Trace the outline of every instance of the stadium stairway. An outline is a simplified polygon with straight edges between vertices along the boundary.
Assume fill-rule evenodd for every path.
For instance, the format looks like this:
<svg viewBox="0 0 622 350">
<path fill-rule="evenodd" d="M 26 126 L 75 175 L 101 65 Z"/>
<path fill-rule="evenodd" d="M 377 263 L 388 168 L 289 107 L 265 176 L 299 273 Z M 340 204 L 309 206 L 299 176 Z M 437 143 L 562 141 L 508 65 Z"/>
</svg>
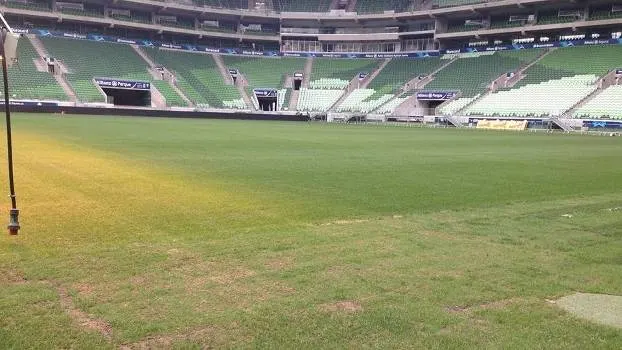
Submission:
<svg viewBox="0 0 622 350">
<path fill-rule="evenodd" d="M 517 83 L 525 77 L 524 72 L 548 55 L 553 52 L 557 48 L 548 48 L 550 49 L 543 50 L 541 54 L 534 60 L 525 64 L 518 69 L 512 77 L 508 79 L 505 74 L 496 79 L 493 83 L 491 87 L 491 91 L 493 92 L 500 88 L 511 88 Z"/>
<path fill-rule="evenodd" d="M 247 81 L 241 72 L 238 73 L 237 80 L 237 84 L 233 79 L 221 56 L 222 55 L 212 54 L 212 56 L 223 78 L 224 83 L 227 85 L 234 85 L 238 90 L 247 107 L 252 110 L 256 110 L 258 106 L 254 103 L 254 99 L 249 96 L 245 87 L 249 85 Z"/>
<path fill-rule="evenodd" d="M 188 98 L 172 81 L 162 80 L 162 75 L 158 74 L 155 63 L 138 45 L 130 45 L 139 56 L 148 64 L 150 73 L 152 74 L 154 80 L 153 87 L 164 100 L 166 105 L 180 107 L 184 104 L 189 107 L 193 107 L 192 102 Z M 174 75 L 166 69 L 162 67 L 168 76 L 172 77 Z"/>
<path fill-rule="evenodd" d="M 65 77 L 63 72 L 66 72 L 66 68 L 61 66 L 63 65 L 59 61 L 58 64 L 61 69 L 61 74 L 56 74 L 52 76 L 61 87 L 71 102 L 77 102 L 77 97 L 75 92 L 67 81 Z M 43 57 L 48 57 L 50 56 L 43 44 L 35 35 L 26 35 L 27 38 L 31 43 L 34 48 L 37 52 L 41 59 Z"/>
<path fill-rule="evenodd" d="M 386 66 L 391 60 L 390 58 L 387 58 L 370 74 L 363 80 L 359 82 L 359 89 L 365 89 L 373 80 Z"/>
<path fill-rule="evenodd" d="M 214 61 L 215 61 L 222 76 L 225 83 L 225 84 L 230 85 L 234 85 L 233 77 L 232 77 L 224 63 L 221 56 L 213 54 Z"/>
<path fill-rule="evenodd" d="M 417 90 L 424 88 L 429 82 L 433 81 L 435 75 L 458 59 L 457 56 L 447 60 L 447 62 L 439 67 L 429 74 L 423 79 L 419 79 L 419 77 L 415 77 L 406 83 L 402 89 L 405 94 L 410 91 Z"/>
<path fill-rule="evenodd" d="M 561 118 L 573 118 L 576 111 L 594 99 L 604 91 L 609 86 L 613 85 L 609 79 L 606 79 L 612 75 L 615 77 L 615 71 L 611 71 L 613 72 L 608 73 L 605 77 L 601 78 L 597 84 L 598 88 L 591 93 L 586 96 L 568 110 L 562 114 Z"/>
<path fill-rule="evenodd" d="M 249 86 L 248 81 L 242 73 L 239 71 L 236 80 L 235 86 L 238 90 L 247 107 L 252 110 L 257 110 L 259 106 L 254 103 L 254 100 L 247 92 L 246 86 L 247 87 Z M 220 59 L 220 55 L 215 55 L 214 56 L 216 60 L 216 56 Z"/>
<path fill-rule="evenodd" d="M 304 75 L 302 85 L 302 87 L 309 88 L 309 84 L 311 80 L 311 76 L 313 68 L 313 64 L 314 60 L 312 57 L 308 57 L 305 63 L 304 70 Z"/>
</svg>

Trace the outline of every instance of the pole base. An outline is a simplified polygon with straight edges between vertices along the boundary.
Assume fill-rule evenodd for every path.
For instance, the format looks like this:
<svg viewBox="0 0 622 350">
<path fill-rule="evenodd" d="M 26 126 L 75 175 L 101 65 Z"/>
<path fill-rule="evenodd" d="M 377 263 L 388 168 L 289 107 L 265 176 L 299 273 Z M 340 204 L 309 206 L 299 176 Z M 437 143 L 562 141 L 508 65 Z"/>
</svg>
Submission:
<svg viewBox="0 0 622 350">
<path fill-rule="evenodd" d="M 20 228 L 19 221 L 19 210 L 17 209 L 11 209 L 10 212 L 10 216 L 9 223 L 7 227 L 10 235 L 17 235 Z"/>
</svg>

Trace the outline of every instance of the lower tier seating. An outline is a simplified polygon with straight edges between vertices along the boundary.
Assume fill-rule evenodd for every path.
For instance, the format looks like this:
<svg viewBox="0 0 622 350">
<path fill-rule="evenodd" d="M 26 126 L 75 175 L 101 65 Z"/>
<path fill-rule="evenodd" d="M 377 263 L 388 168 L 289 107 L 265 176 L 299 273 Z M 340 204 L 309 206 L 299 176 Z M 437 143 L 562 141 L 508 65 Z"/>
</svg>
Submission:
<svg viewBox="0 0 622 350">
<path fill-rule="evenodd" d="M 347 97 L 336 109 L 339 112 L 355 112 L 368 113 L 374 110 L 391 99 L 394 96 L 390 94 L 384 94 L 376 98 L 371 98 L 375 93 L 375 89 L 354 89 Z"/>
<path fill-rule="evenodd" d="M 458 98 L 448 102 L 442 105 L 439 109 L 439 111 L 441 114 L 450 116 L 455 114 L 457 112 L 462 109 L 480 96 L 481 95 L 477 95 L 473 97 L 468 97 Z"/>
<path fill-rule="evenodd" d="M 395 109 L 405 102 L 409 97 L 396 97 L 380 107 L 376 111 L 376 113 L 383 114 L 390 114 L 394 113 Z"/>
<path fill-rule="evenodd" d="M 482 98 L 467 108 L 466 115 L 477 115 L 511 117 L 524 117 L 559 116 L 597 89 L 595 83 L 599 76 L 587 74 L 553 80 L 536 84 L 527 85 L 514 89 L 492 93 Z"/>
<path fill-rule="evenodd" d="M 9 83 L 9 93 L 11 99 L 58 100 L 68 100 L 67 96 L 50 73 L 38 71 L 34 62 L 41 59 L 29 40 L 25 37 L 18 40 L 17 55 L 19 61 L 8 69 Z M 3 89 L 0 89 L 0 96 L 3 96 Z"/>
<path fill-rule="evenodd" d="M 302 111 L 327 112 L 330 107 L 336 103 L 344 92 L 343 90 L 334 90 L 314 89 L 300 88 L 299 100 L 297 106 L 297 110 Z"/>
<path fill-rule="evenodd" d="M 622 85 L 614 85 L 605 89 L 591 100 L 586 103 L 581 107 L 577 109 L 573 116 L 576 118 L 601 118 L 622 119 Z"/>
<path fill-rule="evenodd" d="M 183 98 L 179 95 L 167 81 L 160 80 L 156 80 L 152 82 L 158 91 L 163 95 L 166 100 L 167 106 L 174 107 L 187 107 L 187 105 Z"/>
</svg>

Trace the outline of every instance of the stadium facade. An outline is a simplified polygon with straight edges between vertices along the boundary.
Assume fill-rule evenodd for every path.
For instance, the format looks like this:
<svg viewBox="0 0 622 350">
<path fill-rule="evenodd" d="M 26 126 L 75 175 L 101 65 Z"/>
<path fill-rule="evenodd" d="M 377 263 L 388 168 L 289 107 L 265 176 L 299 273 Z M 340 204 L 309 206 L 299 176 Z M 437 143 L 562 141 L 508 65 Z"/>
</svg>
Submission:
<svg viewBox="0 0 622 350">
<path fill-rule="evenodd" d="M 197 0 L 151 1 L 147 0 L 73 1 L 8 0 L 0 3 L 7 20 L 26 36 L 18 45 L 20 63 L 11 69 L 12 99 L 16 105 L 60 106 L 130 106 L 174 110 L 237 111 L 326 114 L 331 119 L 363 118 L 378 120 L 413 117 L 441 116 L 452 124 L 474 124 L 483 119 L 519 119 L 542 124 L 547 121 L 565 129 L 585 127 L 617 127 L 622 112 L 622 1 L 454 0 L 303 0 Z M 493 127 L 514 128 L 526 123 L 508 123 Z"/>
</svg>

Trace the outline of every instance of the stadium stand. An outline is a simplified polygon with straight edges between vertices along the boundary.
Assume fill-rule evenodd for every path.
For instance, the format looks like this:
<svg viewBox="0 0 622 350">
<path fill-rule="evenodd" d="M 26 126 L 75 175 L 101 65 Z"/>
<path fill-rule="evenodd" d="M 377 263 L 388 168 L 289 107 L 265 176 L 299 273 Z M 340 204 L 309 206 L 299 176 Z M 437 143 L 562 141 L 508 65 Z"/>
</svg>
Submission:
<svg viewBox="0 0 622 350">
<path fill-rule="evenodd" d="M 453 62 L 436 74 L 433 80 L 425 86 L 425 90 L 432 91 L 461 91 L 461 97 L 473 97 L 485 91 L 491 82 L 503 74 L 517 70 L 523 64 L 536 57 L 540 54 L 540 50 L 519 50 L 521 51 L 503 52 L 486 52 L 460 55 L 458 59 Z"/>
<path fill-rule="evenodd" d="M 433 0 L 432 5 L 433 3 L 433 7 L 448 7 L 459 6 L 477 4 L 479 3 L 486 2 L 486 0 Z"/>
<path fill-rule="evenodd" d="M 274 0 L 275 3 L 278 3 L 278 8 L 283 12 L 327 12 L 330 6 L 331 2 L 330 0 L 307 0 L 303 1 L 297 0 Z"/>
<path fill-rule="evenodd" d="M 577 20 L 577 18 L 576 17 L 568 16 L 561 16 L 560 17 L 558 13 L 553 13 L 549 14 L 543 14 L 539 16 L 538 15 L 537 23 L 540 24 L 548 24 L 567 23 L 572 22 Z"/>
<path fill-rule="evenodd" d="M 407 96 L 405 97 L 397 97 L 391 100 L 376 110 L 376 113 L 381 114 L 390 114 L 394 112 L 396 108 L 406 101 L 409 97 Z"/>
<path fill-rule="evenodd" d="M 207 7 L 221 8 L 236 9 L 248 9 L 248 2 L 241 0 L 192 0 L 196 6 Z"/>
<path fill-rule="evenodd" d="M 29 40 L 24 38 L 18 42 L 17 54 L 19 58 L 19 62 L 8 69 L 10 93 L 12 99 L 59 100 L 67 100 L 67 97 L 52 75 L 46 72 L 39 72 L 33 61 L 40 58 Z M 0 94 L 4 94 L 0 90 Z"/>
<path fill-rule="evenodd" d="M 481 95 L 475 95 L 477 96 L 469 97 L 457 98 L 446 103 L 439 107 L 439 112 L 444 115 L 453 115 L 460 110 L 478 98 Z"/>
<path fill-rule="evenodd" d="M 278 109 L 281 110 L 285 102 L 291 93 L 290 89 L 285 89 L 284 86 L 288 76 L 293 76 L 294 72 L 304 70 L 305 59 L 283 57 L 285 58 L 267 58 L 251 57 L 229 56 L 223 56 L 222 58 L 227 68 L 235 68 L 245 77 L 249 85 L 249 96 L 251 96 L 256 106 L 258 106 L 252 89 L 257 88 L 270 88 L 278 90 Z"/>
<path fill-rule="evenodd" d="M 52 37 L 42 37 L 41 39 L 51 56 L 61 61 L 69 71 L 66 77 L 75 92 L 80 102 L 105 102 L 104 97 L 93 81 L 94 77 L 125 79 L 143 81 L 152 81 L 145 63 L 130 46 L 122 44 L 95 42 L 84 40 L 65 39 Z"/>
<path fill-rule="evenodd" d="M 199 107 L 230 108 L 236 108 L 240 109 L 247 108 L 238 90 L 233 85 L 226 85 L 216 63 L 211 55 L 169 50 L 164 50 L 153 48 L 147 48 L 143 50 L 153 61 L 165 67 L 175 75 L 177 85 L 192 102 Z"/>
<path fill-rule="evenodd" d="M 370 97 L 375 94 L 375 90 L 371 89 L 354 89 L 337 108 L 337 112 L 355 112 L 368 113 L 372 111 L 390 100 L 394 96 L 389 94 L 384 94 L 375 99 Z"/>
<path fill-rule="evenodd" d="M 298 111 L 303 111 L 326 112 L 336 103 L 344 92 L 343 90 L 310 89 L 305 88 L 301 88 L 297 108 Z"/>
<path fill-rule="evenodd" d="M 118 13 L 110 13 L 110 17 L 117 20 L 137 23 L 148 24 L 152 24 L 152 22 L 148 14 L 145 14 L 132 11 L 129 15 L 126 15 Z"/>
<path fill-rule="evenodd" d="M 104 14 L 103 10 L 90 9 L 84 8 L 85 9 L 63 8 L 65 7 L 57 9 L 60 12 L 66 14 L 80 16 L 94 17 L 99 18 L 103 18 Z"/>
<path fill-rule="evenodd" d="M 567 48 L 561 48 L 553 51 L 525 71 L 525 77 L 509 90 L 497 92 L 483 98 L 475 103 L 466 110 L 467 114 L 478 114 L 508 116 L 541 116 L 545 115 L 558 116 L 569 109 L 596 90 L 596 82 L 609 71 L 618 67 L 622 56 L 622 47 L 616 46 L 602 45 L 604 46 L 586 46 Z"/>
<path fill-rule="evenodd" d="M 618 11 L 617 12 L 613 12 L 609 10 L 596 10 L 589 16 L 589 20 L 601 20 L 610 19 L 621 18 L 622 16 L 622 12 Z"/>
<path fill-rule="evenodd" d="M 375 90 L 377 94 L 394 94 L 401 90 L 404 85 L 412 79 L 421 76 L 428 75 L 441 66 L 444 62 L 437 58 L 423 58 L 421 59 L 393 59 L 387 63 L 380 73 L 373 79 L 367 87 Z"/>
<path fill-rule="evenodd" d="M 163 95 L 166 100 L 167 106 L 178 107 L 187 107 L 187 105 L 183 98 L 175 91 L 167 81 L 159 80 L 154 80 L 153 83 L 159 92 Z"/>
<path fill-rule="evenodd" d="M 6 7 L 21 9 L 41 11 L 52 11 L 49 2 L 29 1 L 14 1 L 10 0 L 5 3 Z"/>
<path fill-rule="evenodd" d="M 355 89 L 337 108 L 337 112 L 357 112 L 368 113 L 383 105 L 393 98 L 395 94 L 400 93 L 407 82 L 414 78 L 427 75 L 431 73 L 443 63 L 439 58 L 423 58 L 421 59 L 394 59 L 388 62 L 375 78 L 370 82 L 366 89 Z"/>
<path fill-rule="evenodd" d="M 311 78 L 310 87 L 316 89 L 345 89 L 350 83 L 352 79 L 360 73 L 370 73 L 377 68 L 382 60 L 368 59 L 339 59 L 323 58 L 314 60 Z"/>
<path fill-rule="evenodd" d="M 535 84 L 530 84 L 514 89 L 497 92 L 487 95 L 466 109 L 466 115 L 477 115 L 511 117 L 520 116 L 532 116 L 536 117 L 547 116 L 560 116 L 586 96 L 595 91 L 597 87 L 593 84 L 598 80 L 598 76 L 591 74 L 587 74 L 551 80 Z"/>
<path fill-rule="evenodd" d="M 360 14 L 375 13 L 382 13 L 386 11 L 403 12 L 409 10 L 409 6 L 411 5 L 411 1 L 407 0 L 390 0 L 386 1 L 378 0 L 357 0 L 355 7 L 356 12 Z"/>
<path fill-rule="evenodd" d="M 576 110 L 573 116 L 576 118 L 593 118 L 598 119 L 603 118 L 622 119 L 622 85 L 614 85 L 605 89 L 599 94 Z"/>
<path fill-rule="evenodd" d="M 620 66 L 620 58 L 622 54 L 622 47 L 614 45 L 596 45 L 592 46 L 585 46 L 556 49 L 525 71 L 525 77 L 517 83 L 514 87 L 515 88 L 530 84 L 535 84 L 565 77 L 571 77 L 575 75 L 592 74 L 600 77 L 607 73 L 607 72 Z M 526 52 L 533 50 L 523 50 Z"/>
<path fill-rule="evenodd" d="M 255 88 L 273 88 L 278 89 L 283 87 L 287 76 L 293 76 L 294 72 L 304 70 L 305 59 L 283 57 L 285 58 L 265 58 L 253 57 L 231 56 L 222 56 L 223 61 L 228 68 L 234 68 L 239 70 L 245 77 L 251 86 Z"/>
</svg>

